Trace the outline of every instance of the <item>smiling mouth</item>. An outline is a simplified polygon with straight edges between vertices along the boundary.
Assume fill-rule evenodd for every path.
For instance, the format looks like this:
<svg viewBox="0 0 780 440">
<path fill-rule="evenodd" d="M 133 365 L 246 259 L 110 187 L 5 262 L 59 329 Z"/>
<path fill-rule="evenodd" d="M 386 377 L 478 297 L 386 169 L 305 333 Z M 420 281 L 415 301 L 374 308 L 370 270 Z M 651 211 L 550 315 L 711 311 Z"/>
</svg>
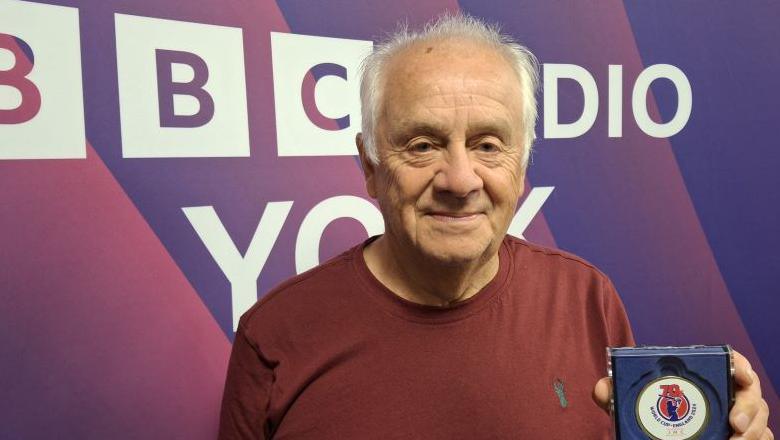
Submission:
<svg viewBox="0 0 780 440">
<path fill-rule="evenodd" d="M 476 219 L 482 215 L 482 213 L 454 213 L 435 212 L 427 214 L 427 215 L 438 221 L 449 223 L 466 223 L 472 221 Z"/>
</svg>

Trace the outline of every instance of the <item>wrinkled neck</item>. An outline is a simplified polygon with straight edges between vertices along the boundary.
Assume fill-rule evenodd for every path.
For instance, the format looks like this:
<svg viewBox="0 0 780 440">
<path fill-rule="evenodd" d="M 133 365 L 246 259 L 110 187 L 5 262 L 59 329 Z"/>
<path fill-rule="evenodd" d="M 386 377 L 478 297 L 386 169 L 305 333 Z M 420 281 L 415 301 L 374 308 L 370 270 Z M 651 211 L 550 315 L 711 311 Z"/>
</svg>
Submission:
<svg viewBox="0 0 780 440">
<path fill-rule="evenodd" d="M 384 286 L 397 295 L 409 301 L 425 305 L 446 307 L 474 296 L 496 276 L 499 266 L 499 259 L 497 251 L 482 258 L 460 264 L 444 263 L 418 254 L 409 256 L 389 241 L 386 237 L 382 236 L 364 248 L 364 257 L 369 270 Z"/>
</svg>

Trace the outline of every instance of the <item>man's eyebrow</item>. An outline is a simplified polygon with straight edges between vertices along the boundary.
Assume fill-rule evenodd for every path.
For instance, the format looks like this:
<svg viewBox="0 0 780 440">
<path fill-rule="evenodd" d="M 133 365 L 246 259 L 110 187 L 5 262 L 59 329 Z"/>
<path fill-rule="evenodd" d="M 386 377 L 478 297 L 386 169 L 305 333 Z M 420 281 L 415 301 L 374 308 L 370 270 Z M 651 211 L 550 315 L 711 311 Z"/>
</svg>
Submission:
<svg viewBox="0 0 780 440">
<path fill-rule="evenodd" d="M 467 137 L 469 138 L 480 135 L 494 135 L 500 138 L 501 140 L 506 141 L 511 137 L 512 130 L 508 124 L 501 121 L 491 121 L 489 122 L 479 123 L 469 127 Z"/>
<path fill-rule="evenodd" d="M 411 121 L 407 123 L 402 122 L 399 126 L 395 128 L 391 134 L 391 138 L 394 142 L 399 143 L 407 141 L 411 137 L 415 135 L 430 135 L 436 137 L 445 137 L 447 131 L 444 127 L 433 124 L 416 122 Z"/>
<path fill-rule="evenodd" d="M 404 143 L 414 136 L 425 135 L 443 139 L 447 137 L 449 132 L 447 127 L 425 122 L 420 122 L 410 121 L 406 123 L 402 121 L 390 134 L 390 139 L 393 143 L 398 144 Z M 466 134 L 468 138 L 484 135 L 492 135 L 497 137 L 506 143 L 511 137 L 512 131 L 510 125 L 504 121 L 497 120 L 477 123 L 469 127 Z"/>
</svg>

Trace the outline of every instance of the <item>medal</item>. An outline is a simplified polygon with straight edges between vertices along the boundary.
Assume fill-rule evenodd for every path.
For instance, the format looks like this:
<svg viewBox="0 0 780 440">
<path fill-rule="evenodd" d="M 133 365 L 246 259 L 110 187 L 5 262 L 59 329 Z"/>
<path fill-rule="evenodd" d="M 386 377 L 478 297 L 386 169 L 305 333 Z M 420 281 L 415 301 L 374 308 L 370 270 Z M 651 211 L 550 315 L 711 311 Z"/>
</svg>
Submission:
<svg viewBox="0 0 780 440">
<path fill-rule="evenodd" d="M 686 347 L 631 347 L 607 349 L 608 373 L 613 382 L 613 393 L 611 407 L 617 439 L 687 440 L 700 438 L 709 439 L 727 439 L 730 435 L 728 416 L 733 400 L 733 375 L 734 371 L 732 354 L 729 346 L 690 346 Z"/>
</svg>

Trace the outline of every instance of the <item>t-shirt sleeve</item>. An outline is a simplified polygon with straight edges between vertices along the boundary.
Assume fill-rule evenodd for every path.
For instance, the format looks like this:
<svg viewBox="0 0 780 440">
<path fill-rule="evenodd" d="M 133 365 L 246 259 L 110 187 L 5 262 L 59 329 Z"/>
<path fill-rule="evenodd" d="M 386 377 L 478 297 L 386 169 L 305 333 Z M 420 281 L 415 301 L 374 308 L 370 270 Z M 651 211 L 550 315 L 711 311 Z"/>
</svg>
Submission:
<svg viewBox="0 0 780 440">
<path fill-rule="evenodd" d="M 604 286 L 604 314 L 608 332 L 609 346 L 614 347 L 634 346 L 635 342 L 629 321 L 623 304 L 611 280 L 605 277 Z"/>
<path fill-rule="evenodd" d="M 268 439 L 268 432 L 267 415 L 274 378 L 273 369 L 263 358 L 258 349 L 248 338 L 244 327 L 239 325 L 233 345 L 228 368 L 221 409 L 218 440 L 254 439 Z"/>
</svg>

